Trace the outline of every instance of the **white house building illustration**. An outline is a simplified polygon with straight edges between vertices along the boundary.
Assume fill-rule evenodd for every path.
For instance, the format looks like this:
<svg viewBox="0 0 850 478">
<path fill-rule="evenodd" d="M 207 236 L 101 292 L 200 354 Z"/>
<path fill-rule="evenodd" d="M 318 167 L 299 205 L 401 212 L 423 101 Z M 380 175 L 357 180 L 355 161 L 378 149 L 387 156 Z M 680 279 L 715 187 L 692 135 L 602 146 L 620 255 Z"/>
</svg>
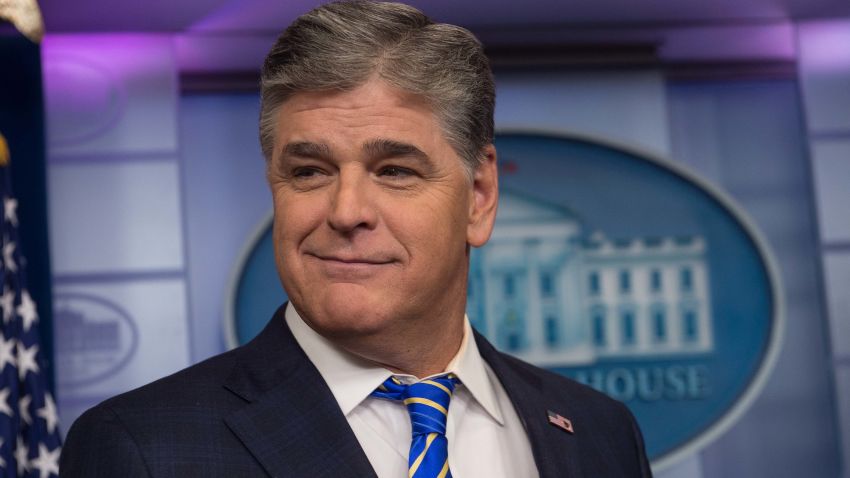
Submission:
<svg viewBox="0 0 850 478">
<path fill-rule="evenodd" d="M 601 231 L 588 236 L 578 215 L 566 208 L 549 204 L 514 193 L 502 191 L 494 235 L 484 248 L 472 250 L 467 311 L 473 326 L 504 350 L 539 365 L 580 365 L 608 357 L 620 359 L 667 355 L 701 354 L 712 351 L 712 322 L 705 240 L 700 236 L 682 237 L 608 239 Z"/>
</svg>

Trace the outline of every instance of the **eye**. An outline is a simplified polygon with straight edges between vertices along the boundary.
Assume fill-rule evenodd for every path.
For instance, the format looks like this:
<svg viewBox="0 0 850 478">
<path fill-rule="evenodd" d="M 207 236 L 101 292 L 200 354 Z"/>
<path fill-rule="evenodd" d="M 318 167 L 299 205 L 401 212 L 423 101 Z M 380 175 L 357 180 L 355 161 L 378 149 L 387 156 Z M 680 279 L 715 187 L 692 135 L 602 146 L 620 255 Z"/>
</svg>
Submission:
<svg viewBox="0 0 850 478">
<path fill-rule="evenodd" d="M 292 172 L 292 176 L 295 178 L 308 179 L 319 175 L 323 172 L 319 168 L 313 167 L 301 167 L 295 168 Z"/>
<path fill-rule="evenodd" d="M 379 177 L 380 176 L 395 178 L 404 178 L 417 175 L 413 170 L 407 168 L 396 166 L 387 166 L 382 168 L 378 173 Z"/>
</svg>

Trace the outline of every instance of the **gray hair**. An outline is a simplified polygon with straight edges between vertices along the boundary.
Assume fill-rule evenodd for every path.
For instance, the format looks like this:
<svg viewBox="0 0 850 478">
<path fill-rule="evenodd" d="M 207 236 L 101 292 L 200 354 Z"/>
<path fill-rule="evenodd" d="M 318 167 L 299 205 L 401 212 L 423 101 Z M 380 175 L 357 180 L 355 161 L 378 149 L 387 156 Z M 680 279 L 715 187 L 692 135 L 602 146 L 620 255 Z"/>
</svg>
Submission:
<svg viewBox="0 0 850 478">
<path fill-rule="evenodd" d="M 375 75 L 394 87 L 425 98 L 434 110 L 447 140 L 461 158 L 470 174 L 483 159 L 483 149 L 493 141 L 494 84 L 488 60 L 480 43 L 468 30 L 454 25 L 435 23 L 420 11 L 404 4 L 355 0 L 330 3 L 317 8 L 296 19 L 279 37 L 264 62 L 261 79 L 260 143 L 267 161 L 272 159 L 278 109 L 293 93 L 328 90 L 347 91 L 362 85 Z"/>
</svg>

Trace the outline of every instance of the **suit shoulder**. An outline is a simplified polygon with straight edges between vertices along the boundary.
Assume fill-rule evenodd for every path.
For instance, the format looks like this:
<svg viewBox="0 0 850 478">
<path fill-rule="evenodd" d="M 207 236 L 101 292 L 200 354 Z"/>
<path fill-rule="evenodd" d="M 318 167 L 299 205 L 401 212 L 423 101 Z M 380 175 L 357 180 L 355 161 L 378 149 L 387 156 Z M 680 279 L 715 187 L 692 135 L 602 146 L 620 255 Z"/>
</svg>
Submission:
<svg viewBox="0 0 850 478">
<path fill-rule="evenodd" d="M 213 357 L 163 378 L 106 400 L 83 413 L 70 427 L 62 455 L 62 463 L 68 476 L 143 476 L 157 444 L 179 446 L 174 437 L 178 427 L 197 436 L 210 436 L 220 432 L 223 425 L 222 417 L 243 402 L 225 389 L 223 383 L 234 366 L 240 353 L 239 348 Z M 108 474 L 90 473 L 96 469 L 110 470 Z M 69 472 L 77 469 L 86 471 L 79 475 Z M 108 442 L 108 449 L 100 449 Z"/>
<path fill-rule="evenodd" d="M 214 356 L 162 378 L 104 401 L 100 405 L 117 411 L 140 406 L 147 408 L 166 402 L 172 405 L 178 405 L 182 402 L 190 402 L 194 404 L 199 401 L 203 401 L 205 397 L 214 397 L 224 391 L 223 384 L 237 362 L 241 350 L 239 348 Z"/>
<path fill-rule="evenodd" d="M 245 406 L 246 400 L 228 388 L 230 377 L 240 362 L 241 348 L 212 358 L 146 385 L 104 401 L 82 414 L 71 426 L 60 459 L 63 477 L 90 476 L 256 476 L 258 472 L 256 462 L 228 427 L 225 419 Z"/>
<path fill-rule="evenodd" d="M 64 477 L 107 476 L 146 477 L 150 474 L 138 444 L 116 413 L 107 406 L 99 405 L 83 413 L 73 424 L 68 432 L 60 457 L 60 475 Z"/>
</svg>

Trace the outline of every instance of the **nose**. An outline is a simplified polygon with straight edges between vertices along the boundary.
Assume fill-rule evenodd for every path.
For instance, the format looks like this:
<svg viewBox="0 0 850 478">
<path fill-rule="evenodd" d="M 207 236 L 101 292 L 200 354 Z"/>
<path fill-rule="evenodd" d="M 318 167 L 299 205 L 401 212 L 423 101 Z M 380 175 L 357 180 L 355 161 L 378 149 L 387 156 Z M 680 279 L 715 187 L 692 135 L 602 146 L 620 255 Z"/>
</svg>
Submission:
<svg viewBox="0 0 850 478">
<path fill-rule="evenodd" d="M 327 219 L 331 228 L 342 233 L 350 233 L 359 229 L 373 229 L 377 221 L 377 213 L 374 207 L 374 197 L 370 197 L 369 188 L 368 173 L 344 169 L 340 171 L 335 190 L 331 199 L 331 209 Z"/>
</svg>

